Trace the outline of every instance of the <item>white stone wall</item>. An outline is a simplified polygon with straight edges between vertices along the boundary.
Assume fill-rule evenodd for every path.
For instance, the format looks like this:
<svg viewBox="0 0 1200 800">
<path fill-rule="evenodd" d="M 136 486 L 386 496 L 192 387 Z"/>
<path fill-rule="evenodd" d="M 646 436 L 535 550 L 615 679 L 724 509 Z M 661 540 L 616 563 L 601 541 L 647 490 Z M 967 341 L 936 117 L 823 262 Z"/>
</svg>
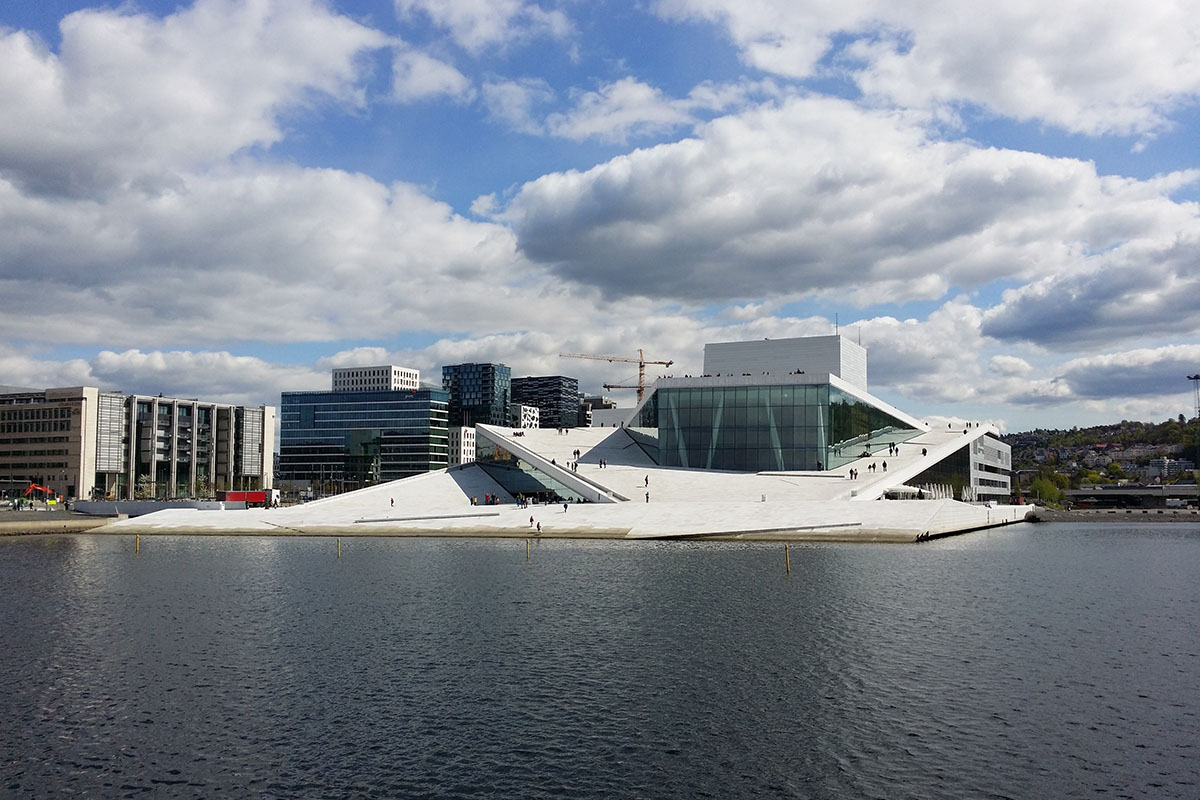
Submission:
<svg viewBox="0 0 1200 800">
<path fill-rule="evenodd" d="M 840 335 L 771 339 L 706 344 L 704 350 L 704 375 L 742 375 L 748 373 L 752 376 L 793 374 L 799 371 L 813 375 L 831 374 L 863 390 L 867 390 L 867 358 L 865 349 Z"/>
</svg>

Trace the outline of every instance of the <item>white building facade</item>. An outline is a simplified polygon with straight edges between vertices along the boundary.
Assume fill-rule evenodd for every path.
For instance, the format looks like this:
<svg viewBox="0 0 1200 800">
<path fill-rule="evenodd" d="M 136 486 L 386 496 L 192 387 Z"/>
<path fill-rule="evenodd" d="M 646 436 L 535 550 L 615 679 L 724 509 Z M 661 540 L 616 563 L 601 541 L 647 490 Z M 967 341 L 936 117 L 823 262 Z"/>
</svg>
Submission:
<svg viewBox="0 0 1200 800">
<path fill-rule="evenodd" d="M 470 463 L 476 460 L 476 432 L 474 427 L 452 426 L 448 429 L 448 436 L 449 466 Z"/>
<path fill-rule="evenodd" d="M 704 346 L 704 376 L 771 376 L 804 374 L 817 376 L 832 375 L 859 389 L 867 390 L 867 352 L 862 346 L 838 335 L 712 343 Z"/>
<path fill-rule="evenodd" d="M 332 370 L 332 391 L 381 391 L 415 390 L 419 388 L 420 380 L 419 370 L 391 365 L 378 365 L 364 367 L 336 368 Z"/>
</svg>

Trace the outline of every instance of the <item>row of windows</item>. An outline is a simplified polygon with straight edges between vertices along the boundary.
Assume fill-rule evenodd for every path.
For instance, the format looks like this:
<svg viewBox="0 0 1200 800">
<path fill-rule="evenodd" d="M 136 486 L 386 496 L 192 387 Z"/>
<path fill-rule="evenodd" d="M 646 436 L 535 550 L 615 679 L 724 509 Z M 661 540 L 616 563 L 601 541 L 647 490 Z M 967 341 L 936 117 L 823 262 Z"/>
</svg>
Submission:
<svg viewBox="0 0 1200 800">
<path fill-rule="evenodd" d="M 26 422 L 10 422 L 0 423 L 0 432 L 7 434 L 21 433 L 71 431 L 71 419 L 66 419 Z"/>
<path fill-rule="evenodd" d="M 9 410 L 0 410 L 0 422 L 31 420 L 51 420 L 70 419 L 72 409 L 65 407 L 42 407 L 37 407 Z"/>
<path fill-rule="evenodd" d="M 16 470 L 33 469 L 37 470 L 54 469 L 67 469 L 69 465 L 65 462 L 14 462 L 0 461 L 0 469 L 9 470 Z"/>
<path fill-rule="evenodd" d="M 0 451 L 0 458 L 25 457 L 67 456 L 70 453 L 65 449 L 46 449 L 42 450 L 24 450 Z"/>
<path fill-rule="evenodd" d="M 302 423 L 308 420 L 324 422 L 337 421 L 405 420 L 444 420 L 447 416 L 447 411 L 440 409 L 431 412 L 425 409 L 313 409 L 304 408 L 297 414 L 290 414 L 283 417 L 281 421 L 293 424 Z"/>
<path fill-rule="evenodd" d="M 20 444 L 65 443 L 69 441 L 69 437 L 63 436 L 37 436 L 33 437 L 17 437 L 6 439 L 4 443 L 9 445 Z"/>
<path fill-rule="evenodd" d="M 386 401 L 320 403 L 288 403 L 282 406 L 280 414 L 281 418 L 295 415 L 304 411 L 324 413 L 335 412 L 352 412 L 359 413 L 371 411 L 397 411 L 428 413 L 445 413 L 449 403 L 432 403 L 423 400 L 395 401 Z"/>
</svg>

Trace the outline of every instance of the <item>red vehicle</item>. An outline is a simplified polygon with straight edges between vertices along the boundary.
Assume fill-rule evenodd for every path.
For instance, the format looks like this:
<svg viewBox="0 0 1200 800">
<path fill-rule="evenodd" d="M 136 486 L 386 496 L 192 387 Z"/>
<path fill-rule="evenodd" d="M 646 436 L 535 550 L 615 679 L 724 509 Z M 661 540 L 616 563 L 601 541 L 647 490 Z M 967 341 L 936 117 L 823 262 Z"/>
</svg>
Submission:
<svg viewBox="0 0 1200 800">
<path fill-rule="evenodd" d="M 43 486 L 31 482 L 27 489 L 25 491 L 22 496 L 27 497 L 31 495 L 34 491 L 39 491 L 43 493 L 42 499 L 48 502 L 56 499 L 53 490 Z"/>
<path fill-rule="evenodd" d="M 278 504 L 278 489 L 264 490 L 217 491 L 217 500 L 224 502 L 245 502 L 247 507 L 265 507 L 272 504 Z"/>
</svg>

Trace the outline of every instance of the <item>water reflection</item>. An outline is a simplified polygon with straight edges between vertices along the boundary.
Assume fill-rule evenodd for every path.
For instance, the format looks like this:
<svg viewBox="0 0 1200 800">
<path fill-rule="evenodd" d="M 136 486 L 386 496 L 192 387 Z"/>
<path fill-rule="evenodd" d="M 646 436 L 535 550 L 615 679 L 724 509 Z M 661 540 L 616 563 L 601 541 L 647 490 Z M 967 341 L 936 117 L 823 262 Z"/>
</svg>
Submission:
<svg viewBox="0 0 1200 800">
<path fill-rule="evenodd" d="M 0 542 L 0 601 L 15 612 L 0 619 L 3 720 L 6 795 L 40 797 L 51 793 L 304 796 L 907 796 L 1074 796 L 1104 792 L 1161 797 L 1194 797 L 1200 657 L 1193 633 L 1200 621 L 1200 533 L 1182 527 L 1022 526 L 914 546 L 792 545 L 790 578 L 777 544 L 536 541 L 527 562 L 524 540 L 345 539 L 340 561 L 331 538 L 144 537 L 140 556 L 123 536 L 42 537 Z"/>
</svg>

